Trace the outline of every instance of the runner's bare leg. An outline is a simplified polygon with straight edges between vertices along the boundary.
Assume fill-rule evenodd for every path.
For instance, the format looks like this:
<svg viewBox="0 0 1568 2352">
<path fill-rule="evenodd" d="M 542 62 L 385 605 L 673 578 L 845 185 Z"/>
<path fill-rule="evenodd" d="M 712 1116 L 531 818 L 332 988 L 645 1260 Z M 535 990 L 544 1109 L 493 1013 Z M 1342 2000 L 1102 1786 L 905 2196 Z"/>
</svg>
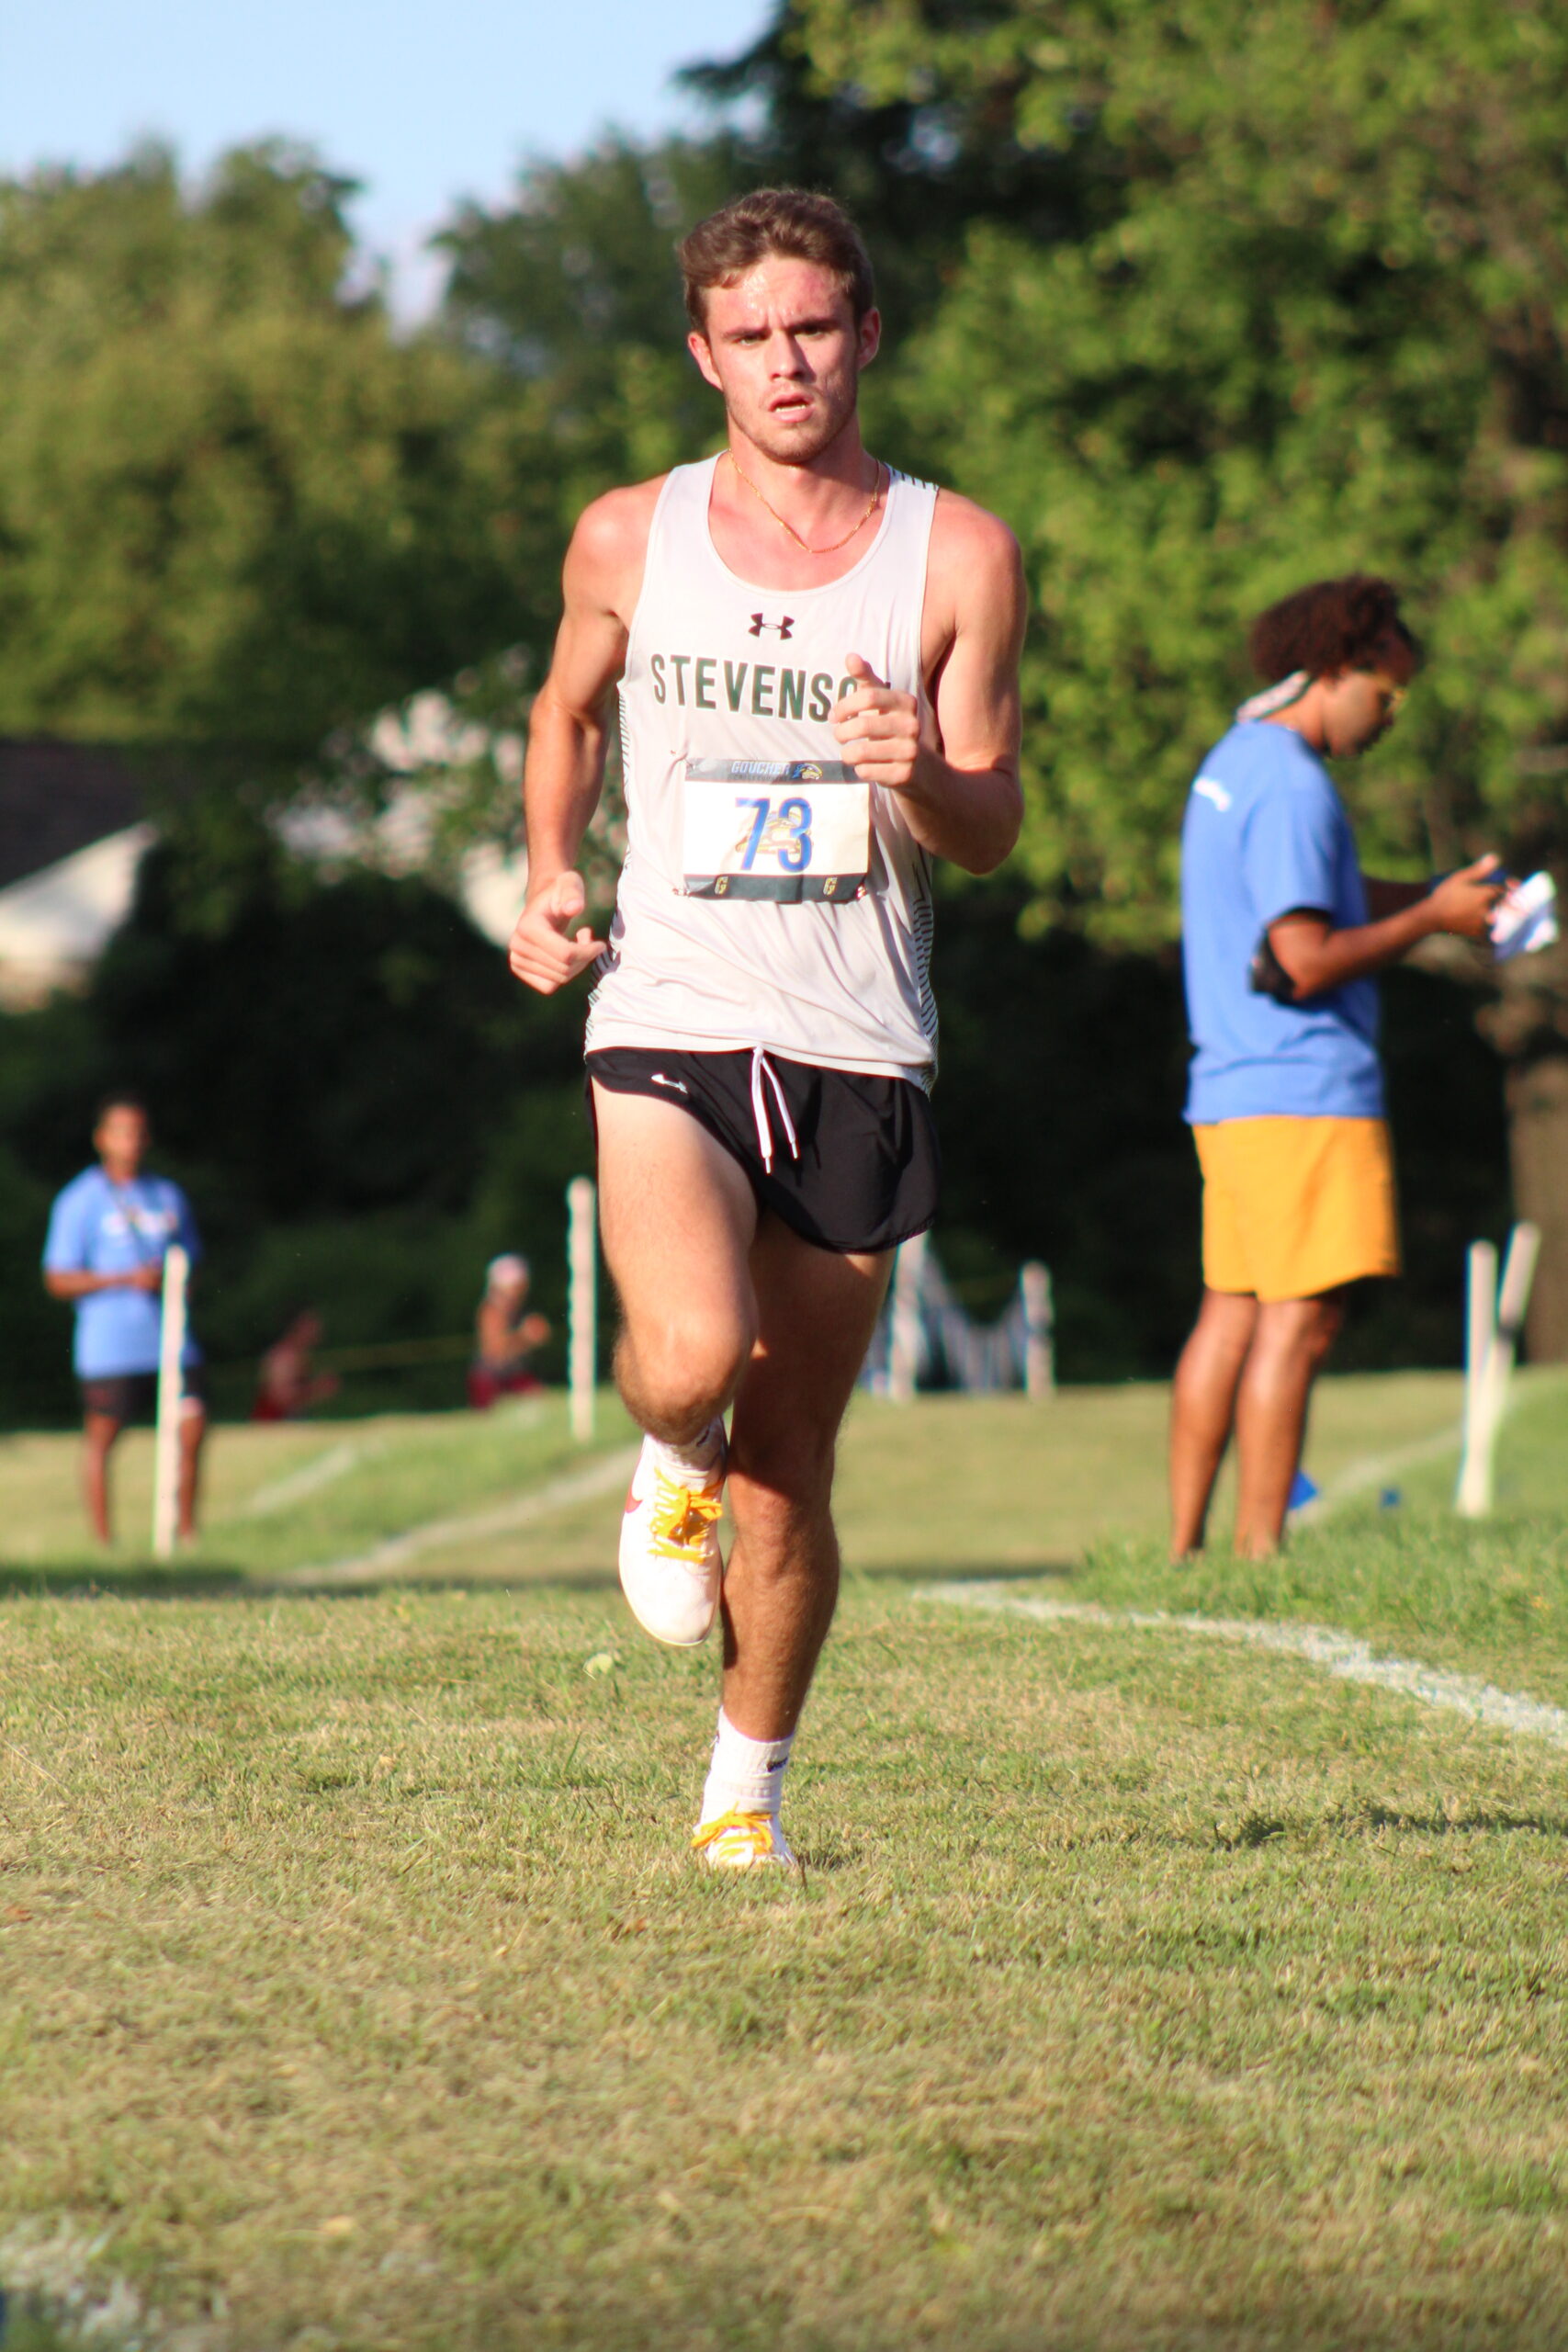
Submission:
<svg viewBox="0 0 1568 2352">
<path fill-rule="evenodd" d="M 722 1607 L 725 1640 L 724 1714 L 738 1730 L 756 1740 L 782 1738 L 795 1729 L 835 1610 L 840 1553 L 829 1510 L 837 1432 L 867 1351 L 887 1283 L 893 1254 L 845 1255 L 814 1248 L 771 1216 L 763 1216 L 750 1256 L 759 1316 L 757 1345 L 737 1396 L 732 1427 L 728 1494 L 736 1532 L 724 1579 Z"/>
<path fill-rule="evenodd" d="M 1301 1458 L 1312 1387 L 1344 1320 L 1343 1295 L 1333 1293 L 1313 1297 L 1262 1304 L 1237 1394 L 1235 1425 L 1238 1462 L 1238 1494 L 1234 1548 L 1244 1557 L 1264 1557 L 1277 1548 L 1283 1529 L 1291 1486 Z"/>
<path fill-rule="evenodd" d="M 1188 1557 L 1202 1548 L 1213 1487 L 1233 1430 L 1237 1392 L 1258 1320 L 1258 1301 L 1250 1295 L 1220 1293 L 1205 1288 L 1197 1322 L 1179 1358 L 1172 1389 L 1169 1456 L 1172 1558 Z"/>
<path fill-rule="evenodd" d="M 89 1522 L 98 1543 L 107 1545 L 112 1540 L 109 1506 L 108 1458 L 124 1425 L 116 1417 L 89 1410 L 85 1413 L 82 1463 L 83 1490 Z"/>
<path fill-rule="evenodd" d="M 605 1257 L 619 1294 L 626 1322 L 615 1351 L 615 1375 L 629 1411 L 641 1427 L 670 1444 L 690 1444 L 730 1404 L 750 1358 L 758 1317 L 748 1256 L 757 1229 L 757 1208 L 749 1182 L 736 1162 L 690 1113 L 672 1102 L 611 1091 L 595 1082 L 601 1224 Z"/>
<path fill-rule="evenodd" d="M 197 1533 L 197 1512 L 202 1449 L 208 1422 L 205 1409 L 192 1401 L 182 1408 L 179 1425 L 178 1532 L 180 1542 L 193 1542 Z"/>
<path fill-rule="evenodd" d="M 696 1119 L 677 1106 L 594 1087 L 604 1251 L 626 1316 L 615 1360 L 616 1379 L 633 1419 L 670 1443 L 689 1442 L 734 1401 L 728 1496 L 737 1531 L 724 1583 L 725 1713 L 750 1738 L 781 1737 L 797 1720 L 836 1602 L 839 1556 L 829 1508 L 837 1430 L 867 1350 L 886 1286 L 892 1255 L 846 1256 L 814 1248 L 758 1210 L 746 1176 Z"/>
</svg>

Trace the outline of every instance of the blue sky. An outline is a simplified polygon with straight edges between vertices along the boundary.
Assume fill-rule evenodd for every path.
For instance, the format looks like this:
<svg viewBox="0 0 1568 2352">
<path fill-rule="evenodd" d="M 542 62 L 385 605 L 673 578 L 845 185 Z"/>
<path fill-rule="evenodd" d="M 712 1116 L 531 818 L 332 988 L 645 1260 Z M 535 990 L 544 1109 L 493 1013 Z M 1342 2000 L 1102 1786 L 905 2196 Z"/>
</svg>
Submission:
<svg viewBox="0 0 1568 2352">
<path fill-rule="evenodd" d="M 419 245 L 459 197 L 502 198 L 524 156 L 578 153 L 609 123 L 640 133 L 696 125 L 699 114 L 669 86 L 673 69 L 694 59 L 733 55 L 753 40 L 773 13 L 764 0 L 0 0 L 0 174 L 14 175 L 50 163 L 97 168 L 119 157 L 139 136 L 164 137 L 197 172 L 227 146 L 277 132 L 312 142 L 329 164 L 367 184 L 354 217 L 363 238 L 394 263 L 400 309 L 417 311 L 434 288 Z"/>
</svg>

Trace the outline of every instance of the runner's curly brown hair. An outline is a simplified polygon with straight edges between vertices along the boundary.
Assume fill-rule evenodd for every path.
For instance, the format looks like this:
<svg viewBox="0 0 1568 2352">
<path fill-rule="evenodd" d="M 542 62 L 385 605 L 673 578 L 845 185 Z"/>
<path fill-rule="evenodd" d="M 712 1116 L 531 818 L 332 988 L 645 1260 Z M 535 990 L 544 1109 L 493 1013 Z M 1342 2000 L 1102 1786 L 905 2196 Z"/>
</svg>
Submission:
<svg viewBox="0 0 1568 2352">
<path fill-rule="evenodd" d="M 1269 684 L 1300 671 L 1317 678 L 1348 669 L 1371 669 L 1391 639 L 1402 643 L 1418 662 L 1422 652 L 1420 643 L 1400 616 L 1398 590 L 1386 579 L 1357 572 L 1307 585 L 1266 610 L 1252 625 L 1247 646 L 1254 669 Z"/>
<path fill-rule="evenodd" d="M 676 247 L 683 277 L 686 311 L 695 332 L 705 334 L 705 297 L 714 287 L 731 285 L 767 255 L 776 254 L 811 262 L 832 272 L 851 301 L 857 324 L 875 303 L 872 266 L 861 235 L 847 213 L 829 197 L 796 187 L 758 189 L 736 199 L 698 224 Z"/>
</svg>

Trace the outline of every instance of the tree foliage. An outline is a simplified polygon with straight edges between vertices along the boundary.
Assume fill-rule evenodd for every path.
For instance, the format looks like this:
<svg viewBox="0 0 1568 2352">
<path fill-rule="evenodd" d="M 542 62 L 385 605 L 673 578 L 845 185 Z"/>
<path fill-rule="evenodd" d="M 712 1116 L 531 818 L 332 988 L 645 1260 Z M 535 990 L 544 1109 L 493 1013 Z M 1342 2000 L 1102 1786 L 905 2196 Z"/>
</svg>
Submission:
<svg viewBox="0 0 1568 2352">
<path fill-rule="evenodd" d="M 993 220 L 970 225 L 964 260 L 892 389 L 907 435 L 931 465 L 1007 515 L 1026 544 L 1037 607 L 1027 667 L 1030 817 L 1021 856 L 1043 909 L 1072 909 L 1111 938 L 1148 938 L 1173 923 L 1177 811 L 1195 761 L 1243 687 L 1242 624 L 1254 609 L 1307 578 L 1354 567 L 1386 569 L 1406 585 L 1434 659 L 1404 722 L 1357 788 L 1367 853 L 1421 870 L 1495 839 L 1529 856 L 1563 839 L 1555 777 L 1568 766 L 1568 20 L 1529 1 L 1192 0 L 1154 10 L 1129 0 L 798 0 L 791 23 L 823 91 L 855 89 L 868 104 L 916 99 L 1039 153 L 1086 183 L 1076 231 L 1045 242 Z"/>
<path fill-rule="evenodd" d="M 519 567 L 494 486 L 474 371 L 431 338 L 397 341 L 378 292 L 351 290 L 352 243 L 342 209 L 352 187 L 300 151 L 276 143 L 230 155 L 201 190 L 183 189 L 170 155 L 150 149 L 102 175 L 51 175 L 0 187 L 0 728 L 145 741 L 223 741 L 288 758 L 316 746 L 330 729 L 509 640 L 508 597 Z"/>
<path fill-rule="evenodd" d="M 733 141 L 722 137 L 705 145 L 672 141 L 646 151 L 609 137 L 590 153 L 569 164 L 534 163 L 521 175 L 514 201 L 491 209 L 467 205 L 440 240 L 452 258 L 443 323 L 453 345 L 487 370 L 491 413 L 507 420 L 507 444 L 496 448 L 502 493 L 512 510 L 528 514 L 527 565 L 520 584 L 517 636 L 530 650 L 536 679 L 558 618 L 558 573 L 570 531 L 583 505 L 613 483 L 649 477 L 712 447 L 720 420 L 684 347 L 686 327 L 672 247 L 677 236 L 738 186 Z"/>
</svg>

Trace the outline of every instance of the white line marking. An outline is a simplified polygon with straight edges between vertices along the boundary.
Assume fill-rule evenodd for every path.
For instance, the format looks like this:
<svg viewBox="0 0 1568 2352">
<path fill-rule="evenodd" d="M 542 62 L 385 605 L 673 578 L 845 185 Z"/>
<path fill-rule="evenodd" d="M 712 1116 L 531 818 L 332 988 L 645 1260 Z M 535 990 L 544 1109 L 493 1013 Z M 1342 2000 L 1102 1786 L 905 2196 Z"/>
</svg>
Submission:
<svg viewBox="0 0 1568 2352">
<path fill-rule="evenodd" d="M 1315 1521 L 1372 1488 L 1381 1487 L 1391 1474 L 1459 1452 L 1463 1433 L 1459 1425 L 1406 1443 L 1380 1455 L 1361 1457 L 1325 1482 L 1320 1496 L 1292 1515 L 1294 1521 L 1304 1523 Z"/>
<path fill-rule="evenodd" d="M 626 1482 L 635 1466 L 640 1448 L 623 1449 L 486 1512 L 423 1523 L 387 1540 L 364 1554 L 335 1561 L 300 1566 L 264 1579 L 272 1587 L 370 1582 L 421 1555 L 450 1543 L 466 1543 L 518 1530 L 581 1500 L 594 1498 Z"/>
<path fill-rule="evenodd" d="M 63 2222 L 52 2230 L 41 2220 L 19 2224 L 0 2240 L 0 2283 L 21 2306 L 14 2314 L 25 2329 L 30 2316 L 41 2317 L 52 2341 L 57 2325 L 62 2331 L 59 2341 L 90 2342 L 105 2352 L 148 2352 L 162 2337 L 159 2313 L 148 2310 L 140 2293 L 120 2277 L 102 2278 L 97 2263 L 109 2240 L 107 2232 L 93 2237 Z M 197 2325 L 178 2330 L 179 2342 L 192 2352 L 209 2352 L 217 2341 L 215 2331 Z"/>
<path fill-rule="evenodd" d="M 1463 1440 L 1462 1422 L 1422 1438 L 1412 1440 L 1382 1454 L 1359 1457 L 1325 1482 L 1318 1498 L 1292 1515 L 1294 1523 L 1313 1523 L 1374 1487 L 1381 1487 L 1390 1475 L 1446 1455 L 1459 1456 Z M 1533 1367 L 1510 1385 L 1504 1418 L 1512 1419 L 1518 1409 L 1562 1387 L 1561 1376 L 1546 1367 Z"/>
<path fill-rule="evenodd" d="M 235 1520 L 261 1517 L 284 1509 L 331 1484 L 364 1461 L 386 1451 L 384 1441 L 375 1444 L 344 1443 L 331 1448 L 301 1467 L 262 1487 L 242 1505 L 225 1516 Z"/>
<path fill-rule="evenodd" d="M 389 1436 L 340 1443 L 259 1488 L 243 1503 L 221 1514 L 221 1522 L 268 1515 L 321 1490 L 359 1464 L 384 1455 L 392 1442 Z M 536 1426 L 545 1418 L 546 1407 L 542 1399 L 527 1398 L 515 1401 L 502 1400 L 491 1411 L 496 1419 L 504 1417 L 511 1430 Z M 431 1438 L 472 1431 L 471 1417 L 457 1412 L 444 1417 L 428 1417 L 418 1436 L 421 1443 Z"/>
<path fill-rule="evenodd" d="M 1338 1678 L 1395 1691 L 1424 1705 L 1456 1713 L 1494 1728 L 1539 1737 L 1558 1747 L 1568 1748 L 1568 1711 L 1504 1690 L 1477 1678 L 1439 1669 L 1412 1659 L 1378 1656 L 1366 1641 L 1338 1630 L 1308 1624 L 1136 1611 L 1015 1594 L 998 1585 L 949 1583 L 918 1589 L 915 1599 L 1014 1614 L 1045 1622 L 1149 1631 L 1168 1631 L 1242 1644 L 1301 1658 Z"/>
</svg>

